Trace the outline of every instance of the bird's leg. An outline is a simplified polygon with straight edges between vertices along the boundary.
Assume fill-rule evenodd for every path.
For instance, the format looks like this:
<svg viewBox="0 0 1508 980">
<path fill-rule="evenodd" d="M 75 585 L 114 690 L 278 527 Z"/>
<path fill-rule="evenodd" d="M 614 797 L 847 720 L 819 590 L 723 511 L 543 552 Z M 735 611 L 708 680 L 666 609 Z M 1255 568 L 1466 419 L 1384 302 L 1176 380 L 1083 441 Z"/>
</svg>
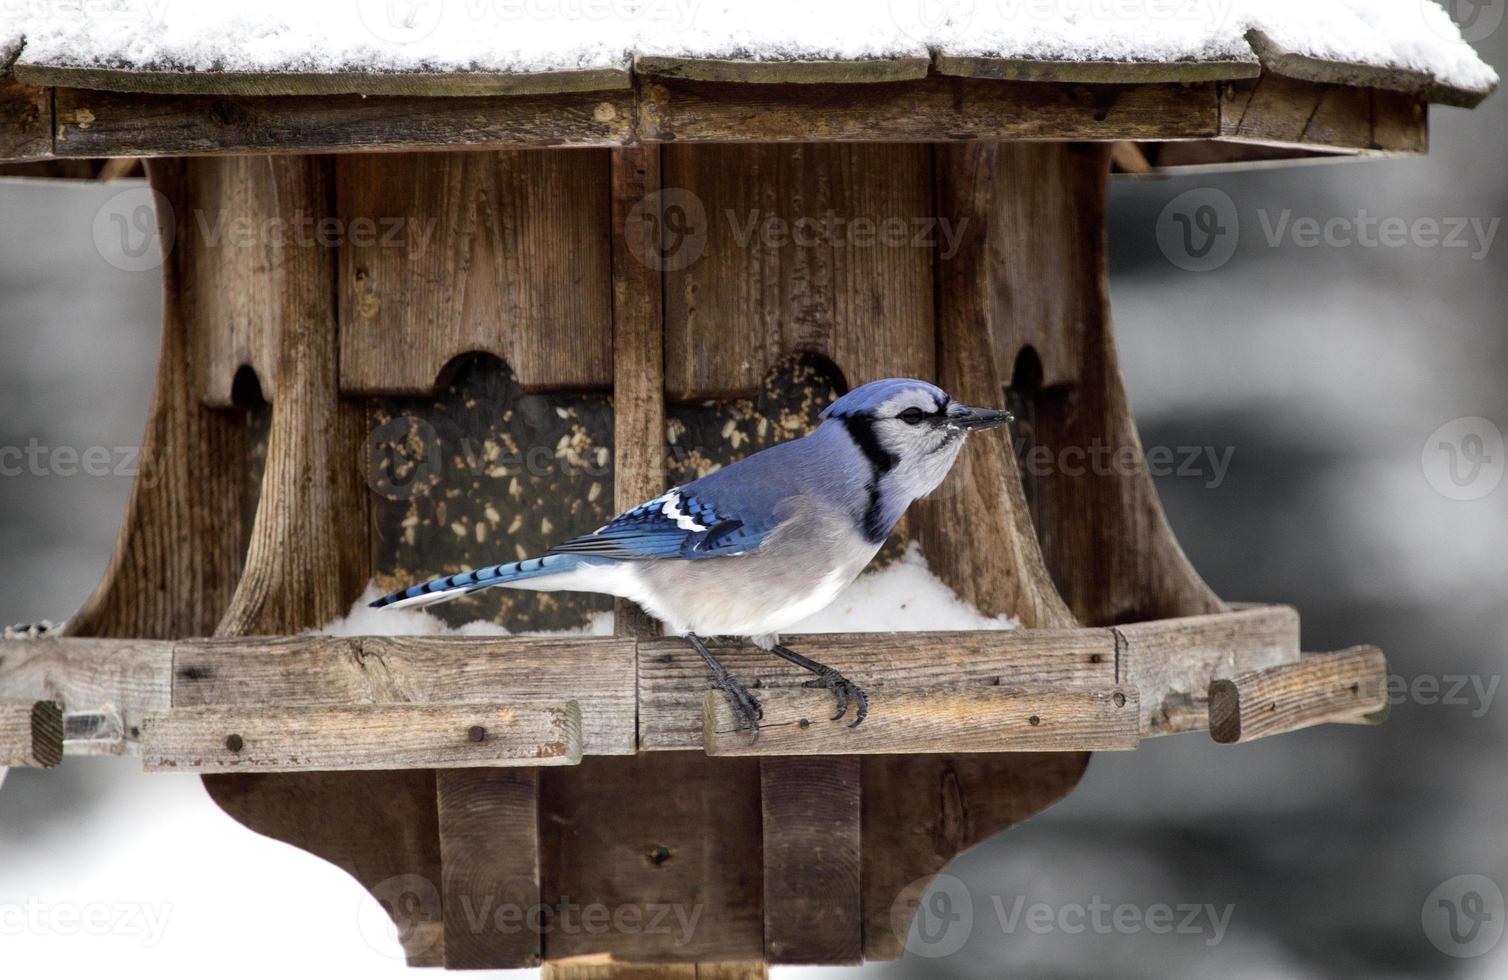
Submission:
<svg viewBox="0 0 1508 980">
<path fill-rule="evenodd" d="M 770 649 L 773 653 L 789 662 L 818 675 L 815 679 L 807 682 L 802 686 L 814 688 L 823 687 L 833 692 L 837 702 L 837 711 L 832 720 L 838 720 L 847 713 L 850 698 L 857 704 L 857 717 L 848 727 L 856 727 L 864 721 L 868 712 L 868 697 L 862 689 L 836 670 L 799 654 L 780 644 L 776 644 Z"/>
<path fill-rule="evenodd" d="M 763 716 L 763 709 L 758 701 L 712 654 L 700 637 L 688 632 L 684 636 L 698 652 L 713 674 L 712 687 L 722 692 L 733 710 L 739 729 L 748 728 L 751 733 L 751 740 L 757 741 L 759 732 L 759 721 Z"/>
</svg>

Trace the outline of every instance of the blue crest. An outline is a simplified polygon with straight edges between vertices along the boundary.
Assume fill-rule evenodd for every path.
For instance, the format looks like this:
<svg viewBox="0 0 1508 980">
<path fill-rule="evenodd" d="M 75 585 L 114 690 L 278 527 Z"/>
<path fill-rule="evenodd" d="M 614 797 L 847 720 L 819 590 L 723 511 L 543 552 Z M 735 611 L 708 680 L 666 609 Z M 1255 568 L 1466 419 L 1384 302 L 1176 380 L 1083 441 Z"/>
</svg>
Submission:
<svg viewBox="0 0 1508 980">
<path fill-rule="evenodd" d="M 836 400 L 819 414 L 821 418 L 840 418 L 871 412 L 895 396 L 909 390 L 919 390 L 934 398 L 939 405 L 946 405 L 950 399 L 940 388 L 926 381 L 908 378 L 887 378 L 871 382 L 854 389 Z"/>
</svg>

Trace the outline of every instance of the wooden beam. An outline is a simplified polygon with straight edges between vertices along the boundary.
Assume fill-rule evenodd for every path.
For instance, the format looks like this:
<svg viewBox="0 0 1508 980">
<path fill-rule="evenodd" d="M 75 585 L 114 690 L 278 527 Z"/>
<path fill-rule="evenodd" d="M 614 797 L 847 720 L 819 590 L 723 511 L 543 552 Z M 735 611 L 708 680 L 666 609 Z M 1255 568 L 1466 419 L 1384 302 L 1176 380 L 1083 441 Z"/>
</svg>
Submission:
<svg viewBox="0 0 1508 980">
<path fill-rule="evenodd" d="M 7 767 L 51 768 L 60 764 L 63 756 L 64 727 L 62 706 L 54 701 L 38 701 L 31 703 L 0 703 L 0 771 Z"/>
<path fill-rule="evenodd" d="M 370 637 L 348 638 L 297 636 L 182 641 L 173 654 L 173 706 L 310 707 L 325 705 L 400 703 L 458 704 L 489 701 L 536 706 L 571 700 L 580 704 L 583 723 L 583 751 L 587 754 L 632 754 L 635 750 L 635 647 L 632 640 L 607 638 L 415 637 Z"/>
<path fill-rule="evenodd" d="M 1057 61 L 1040 59 L 984 57 L 949 53 L 946 49 L 939 49 L 933 58 L 937 73 L 944 75 L 1019 81 L 1094 84 L 1125 84 L 1192 83 L 1252 77 L 1260 73 L 1261 65 L 1255 57 L 1202 60 L 1165 61 Z"/>
<path fill-rule="evenodd" d="M 31 84 L 124 93 L 225 96 L 319 96 L 342 95 L 447 97 L 470 96 L 516 96 L 628 89 L 632 85 L 628 67 L 517 73 L 472 71 L 314 72 L 280 71 L 275 72 L 140 70 L 28 62 L 24 57 L 14 65 L 15 78 Z"/>
<path fill-rule="evenodd" d="M 761 758 L 760 762 L 766 957 L 771 964 L 857 964 L 862 962 L 861 827 L 861 765 L 858 757 Z"/>
<path fill-rule="evenodd" d="M 1115 685 L 1115 642 L 1112 633 L 1102 630 L 1024 630 L 921 633 L 870 633 L 783 637 L 791 647 L 839 670 L 874 695 L 887 688 L 925 688 L 955 686 L 990 688 L 999 685 L 1036 688 L 1084 687 L 1106 689 Z M 706 666 L 683 639 L 670 638 L 640 643 L 638 666 L 640 749 L 700 749 L 704 747 L 704 695 L 707 690 Z M 750 645 L 717 645 L 713 652 L 744 684 L 761 693 L 802 687 L 810 675 Z"/>
<path fill-rule="evenodd" d="M 536 967 L 540 964 L 544 923 L 540 918 L 540 861 L 537 798 L 539 771 L 531 768 L 446 769 L 436 773 L 442 867 L 442 904 L 445 926 L 445 965 L 447 969 L 507 969 Z"/>
<path fill-rule="evenodd" d="M 52 156 L 52 89 L 25 84 L 0 74 L 0 160 L 13 161 L 43 160 Z"/>
<path fill-rule="evenodd" d="M 1298 150 L 1349 150 L 1376 154 L 1424 154 L 1428 148 L 1428 104 L 1422 95 L 1295 79 L 1267 72 L 1257 79 L 1222 83 L 1219 138 Z"/>
<path fill-rule="evenodd" d="M 1213 680 L 1209 688 L 1209 730 L 1215 741 L 1223 743 L 1245 742 L 1330 722 L 1360 722 L 1387 710 L 1387 661 L 1381 651 L 1372 646 L 1359 646 L 1335 653 L 1305 654 L 1297 663 L 1244 672 L 1232 677 Z"/>
<path fill-rule="evenodd" d="M 1141 734 L 1148 736 L 1207 730 L 1208 724 L 1208 693 L 1210 680 L 1299 660 L 1299 618 L 1296 610 L 1286 606 L 1251 606 L 1217 614 L 1125 624 L 1115 628 L 1117 682 L 1136 686 L 1141 696 Z"/>
<path fill-rule="evenodd" d="M 147 714 L 143 727 L 142 753 L 144 769 L 219 773 L 244 771 L 293 772 L 475 767 L 514 765 L 575 765 L 581 760 L 581 720 L 579 704 L 570 701 L 547 705 L 465 704 L 461 705 L 397 704 L 282 708 L 265 706 L 176 708 Z"/>
<path fill-rule="evenodd" d="M 877 690 L 871 694 L 869 716 L 862 725 L 850 728 L 851 718 L 832 720 L 832 696 L 825 691 L 787 690 L 763 692 L 764 713 L 758 740 L 751 740 L 747 731 L 737 730 L 737 719 L 719 691 L 704 695 L 706 753 L 713 756 L 892 754 L 1034 751 L 1106 751 L 1135 749 L 1139 740 L 1137 691 L 1130 687 L 1108 690 L 1038 690 L 1003 687 L 964 687 L 956 688 Z"/>
<path fill-rule="evenodd" d="M 1137 86 L 1117 85 L 1089 86 L 1040 82 L 1016 82 L 931 75 L 913 80 L 852 85 L 748 85 L 665 79 L 648 81 L 641 86 L 638 138 L 651 141 L 820 142 L 832 140 L 900 142 L 941 140 L 1078 139 L 1095 140 L 1185 138 L 1215 135 L 1218 125 L 1218 83 Z"/>
<path fill-rule="evenodd" d="M 541 976 L 542 980 L 768 980 L 768 965 L 761 961 L 729 961 L 694 963 L 643 963 L 603 962 L 587 958 L 577 960 L 544 964 Z"/>
<path fill-rule="evenodd" d="M 1251 29 L 1246 36 L 1266 72 L 1308 82 L 1392 91 L 1425 97 L 1431 101 L 1466 108 L 1473 108 L 1494 91 L 1494 86 L 1471 88 L 1441 83 L 1428 72 L 1402 67 L 1341 61 L 1301 53 L 1285 47 L 1259 29 Z"/>
<path fill-rule="evenodd" d="M 911 57 L 813 60 L 767 60 L 702 58 L 644 53 L 636 54 L 634 68 L 639 75 L 707 81 L 765 84 L 846 84 L 904 80 L 922 78 L 928 74 L 930 59 L 924 50 L 919 50 Z"/>
</svg>

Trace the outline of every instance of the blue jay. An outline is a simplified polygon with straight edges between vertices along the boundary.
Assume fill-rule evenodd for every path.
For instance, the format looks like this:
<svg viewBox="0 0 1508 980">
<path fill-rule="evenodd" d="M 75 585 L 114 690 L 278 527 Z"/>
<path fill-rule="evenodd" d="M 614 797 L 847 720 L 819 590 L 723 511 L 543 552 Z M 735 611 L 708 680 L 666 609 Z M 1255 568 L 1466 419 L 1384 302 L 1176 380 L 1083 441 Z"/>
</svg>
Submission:
<svg viewBox="0 0 1508 980">
<path fill-rule="evenodd" d="M 756 739 L 762 710 L 756 698 L 710 653 L 702 635 L 739 636 L 817 676 L 805 686 L 828 688 L 834 695 L 839 720 L 855 702 L 855 727 L 868 715 L 868 697 L 844 675 L 779 644 L 779 633 L 831 602 L 870 562 L 908 506 L 944 481 L 969 432 L 995 428 L 1012 420 L 1006 411 L 960 405 L 935 385 L 914 379 L 894 378 L 868 383 L 837 399 L 821 413 L 821 424 L 808 436 L 772 446 L 629 510 L 594 531 L 557 544 L 542 556 L 468 571 L 416 585 L 373 602 L 372 607 L 404 608 L 440 602 L 495 586 L 532 590 L 600 592 L 632 600 L 693 646 L 712 672 L 712 686 L 728 698 L 740 725 Z"/>
</svg>

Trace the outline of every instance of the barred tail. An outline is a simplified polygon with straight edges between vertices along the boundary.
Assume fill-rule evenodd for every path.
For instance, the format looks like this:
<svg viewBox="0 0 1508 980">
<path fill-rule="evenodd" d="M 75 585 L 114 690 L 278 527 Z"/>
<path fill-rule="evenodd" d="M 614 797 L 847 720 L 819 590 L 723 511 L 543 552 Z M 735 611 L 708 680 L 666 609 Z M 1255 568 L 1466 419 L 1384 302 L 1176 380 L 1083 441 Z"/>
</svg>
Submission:
<svg viewBox="0 0 1508 980">
<path fill-rule="evenodd" d="M 516 562 L 491 566 L 425 582 L 391 594 L 370 603 L 371 608 L 403 608 L 423 606 L 448 601 L 479 590 L 543 576 L 569 572 L 590 561 L 574 555 L 547 555 Z"/>
</svg>

